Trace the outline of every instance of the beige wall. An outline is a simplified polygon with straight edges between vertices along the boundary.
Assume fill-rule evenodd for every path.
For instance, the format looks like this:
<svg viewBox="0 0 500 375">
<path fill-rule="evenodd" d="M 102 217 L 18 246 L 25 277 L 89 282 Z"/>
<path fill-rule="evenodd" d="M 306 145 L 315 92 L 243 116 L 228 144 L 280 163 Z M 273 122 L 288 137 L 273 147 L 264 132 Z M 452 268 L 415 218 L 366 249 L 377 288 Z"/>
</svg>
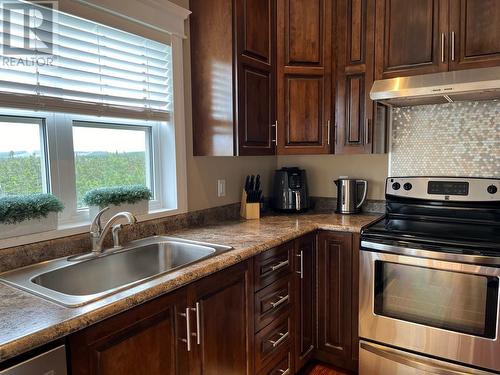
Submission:
<svg viewBox="0 0 500 375">
<path fill-rule="evenodd" d="M 241 157 L 192 157 L 192 130 L 190 56 L 189 38 L 184 44 L 184 61 L 186 93 L 185 101 L 186 109 L 186 121 L 188 193 L 188 206 L 190 211 L 232 203 L 239 202 L 245 176 L 249 174 L 261 174 L 263 183 L 263 190 L 266 195 L 271 194 L 271 185 L 273 173 L 277 167 L 288 166 L 298 166 L 307 169 L 311 196 L 331 197 L 336 197 L 336 190 L 332 181 L 340 175 L 348 175 L 353 177 L 366 178 L 369 182 L 369 199 L 384 199 L 383 188 L 384 180 L 387 175 L 387 155 L 369 155 L 343 156 L 336 155 L 320 156 Z M 226 179 L 226 198 L 217 198 L 217 179 Z M 169 0 L 176 4 L 188 8 L 190 0 Z"/>
<path fill-rule="evenodd" d="M 318 155 L 316 156 L 278 156 L 278 167 L 289 166 L 297 166 L 307 170 L 309 188 L 311 196 L 330 197 L 336 197 L 337 193 L 333 180 L 341 176 L 347 176 L 355 178 L 360 178 L 368 180 L 368 199 L 384 199 L 384 186 L 388 171 L 388 159 L 387 155 Z"/>
</svg>

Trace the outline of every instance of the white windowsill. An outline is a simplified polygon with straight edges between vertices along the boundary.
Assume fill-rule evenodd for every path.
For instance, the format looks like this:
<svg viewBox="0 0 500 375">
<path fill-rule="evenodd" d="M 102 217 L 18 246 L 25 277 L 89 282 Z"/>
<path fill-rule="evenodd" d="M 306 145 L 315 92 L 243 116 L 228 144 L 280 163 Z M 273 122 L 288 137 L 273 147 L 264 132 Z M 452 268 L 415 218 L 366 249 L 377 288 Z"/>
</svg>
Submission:
<svg viewBox="0 0 500 375">
<path fill-rule="evenodd" d="M 82 221 L 82 222 L 60 225 L 59 224 L 58 229 L 51 231 L 31 234 L 17 237 L 13 237 L 4 239 L 0 239 L 0 250 L 12 247 L 25 245 L 45 241 L 56 239 L 89 232 L 90 221 Z M 142 222 L 150 220 L 158 219 L 185 213 L 179 209 L 159 209 L 150 211 L 148 214 L 137 216 L 138 222 Z"/>
</svg>

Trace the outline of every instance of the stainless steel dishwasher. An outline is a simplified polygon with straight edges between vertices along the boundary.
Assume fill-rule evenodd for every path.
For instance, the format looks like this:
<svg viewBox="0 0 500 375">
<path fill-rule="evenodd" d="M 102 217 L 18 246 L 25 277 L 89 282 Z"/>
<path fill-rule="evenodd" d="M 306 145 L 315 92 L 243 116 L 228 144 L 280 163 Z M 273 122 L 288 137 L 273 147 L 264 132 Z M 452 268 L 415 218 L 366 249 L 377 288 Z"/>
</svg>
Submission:
<svg viewBox="0 0 500 375">
<path fill-rule="evenodd" d="M 18 364 L 0 371 L 0 375 L 67 375 L 66 355 L 65 346 L 63 345 L 55 348 Z"/>
</svg>

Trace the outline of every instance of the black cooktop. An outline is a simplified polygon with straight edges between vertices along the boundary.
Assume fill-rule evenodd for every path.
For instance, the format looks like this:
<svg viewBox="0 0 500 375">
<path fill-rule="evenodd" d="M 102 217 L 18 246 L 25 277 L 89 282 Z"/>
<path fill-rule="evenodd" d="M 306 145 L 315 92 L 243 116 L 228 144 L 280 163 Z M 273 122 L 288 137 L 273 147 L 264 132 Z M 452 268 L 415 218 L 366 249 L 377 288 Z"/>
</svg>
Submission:
<svg viewBox="0 0 500 375">
<path fill-rule="evenodd" d="M 394 217 L 387 215 L 383 218 L 362 230 L 362 239 L 389 244 L 394 243 L 411 243 L 413 247 L 427 247 L 431 246 L 434 250 L 439 250 L 440 247 L 454 247 L 458 248 L 469 249 L 474 252 L 483 250 L 488 253 L 494 253 L 500 256 L 500 223 L 472 221 L 471 222 L 461 221 L 448 221 L 442 218 L 422 217 Z"/>
</svg>

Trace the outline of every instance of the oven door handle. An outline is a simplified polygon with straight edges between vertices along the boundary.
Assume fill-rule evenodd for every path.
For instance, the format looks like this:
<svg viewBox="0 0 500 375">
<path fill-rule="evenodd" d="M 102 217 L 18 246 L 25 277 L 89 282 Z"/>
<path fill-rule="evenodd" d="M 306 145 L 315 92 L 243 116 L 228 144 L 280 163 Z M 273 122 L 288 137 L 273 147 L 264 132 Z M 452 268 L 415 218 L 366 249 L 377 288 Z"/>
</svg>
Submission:
<svg viewBox="0 0 500 375">
<path fill-rule="evenodd" d="M 434 374 L 447 375 L 462 375 L 466 374 L 483 375 L 492 375 L 492 373 L 458 365 L 450 363 L 448 364 L 442 361 L 415 355 L 409 353 L 405 353 L 378 345 L 365 342 L 360 342 L 360 348 L 370 352 L 385 359 L 407 366 Z"/>
<path fill-rule="evenodd" d="M 364 249 L 401 255 L 420 258 L 425 258 L 435 260 L 439 260 L 453 262 L 465 263 L 488 266 L 496 266 L 500 265 L 500 257 L 495 257 L 489 256 L 456 254 L 423 249 L 418 249 L 407 247 L 397 246 L 373 242 L 365 240 L 361 240 L 361 250 Z"/>
</svg>

